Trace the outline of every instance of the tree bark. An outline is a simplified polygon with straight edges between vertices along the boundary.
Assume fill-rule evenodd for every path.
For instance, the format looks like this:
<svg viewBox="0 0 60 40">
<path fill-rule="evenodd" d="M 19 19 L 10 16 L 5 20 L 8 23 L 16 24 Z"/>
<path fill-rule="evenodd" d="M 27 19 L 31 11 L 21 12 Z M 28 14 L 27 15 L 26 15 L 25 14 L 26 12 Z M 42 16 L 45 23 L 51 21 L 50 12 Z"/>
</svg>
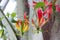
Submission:
<svg viewBox="0 0 60 40">
<path fill-rule="evenodd" d="M 44 30 L 43 34 L 44 40 L 60 40 L 60 13 L 58 12 L 57 11 L 55 15 L 55 19 L 52 23 L 52 19 L 45 25 L 41 28 Z M 48 32 L 45 31 L 48 30 Z"/>
</svg>

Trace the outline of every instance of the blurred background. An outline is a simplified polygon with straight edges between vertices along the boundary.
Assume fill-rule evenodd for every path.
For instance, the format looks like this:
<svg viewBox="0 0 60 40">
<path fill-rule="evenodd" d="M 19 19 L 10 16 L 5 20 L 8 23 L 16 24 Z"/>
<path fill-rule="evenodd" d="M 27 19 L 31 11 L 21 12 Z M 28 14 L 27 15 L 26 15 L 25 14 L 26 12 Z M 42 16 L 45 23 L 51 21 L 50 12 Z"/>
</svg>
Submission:
<svg viewBox="0 0 60 40">
<path fill-rule="evenodd" d="M 33 3 L 32 2 L 33 2 L 33 0 L 0 0 L 0 17 L 2 17 L 8 13 L 10 14 L 12 14 L 12 12 L 15 12 L 17 14 L 17 19 L 15 20 L 20 19 L 23 20 L 23 16 L 25 11 L 27 12 L 27 15 L 28 15 L 30 22 L 29 24 L 29 31 L 27 33 L 25 33 L 25 35 L 23 37 L 20 37 L 20 36 L 16 36 L 12 28 L 10 27 L 10 24 L 7 22 L 6 18 L 4 18 L 4 20 L 2 22 L 6 27 L 1 27 L 1 25 L 0 25 L 0 36 L 2 36 L 3 35 L 3 37 L 0 38 L 0 40 L 60 40 L 60 29 L 59 29 L 59 32 L 57 31 L 57 33 L 55 31 L 58 30 L 58 28 L 60 28 L 60 24 L 58 23 L 58 21 L 55 22 L 58 23 L 57 25 L 58 25 L 56 28 L 53 28 L 52 24 L 53 25 L 54 21 L 52 22 L 52 19 L 46 25 L 43 26 L 42 29 L 45 31 L 48 29 L 48 32 L 39 32 L 39 34 L 34 34 L 34 33 L 32 33 L 32 29 L 35 29 L 34 27 L 31 26 L 31 19 L 34 12 L 34 10 L 32 8 Z M 59 4 L 60 5 L 60 0 L 57 1 L 56 4 Z M 43 1 L 43 0 L 34 0 L 34 1 L 39 2 L 39 1 Z M 48 1 L 53 1 L 53 0 L 48 0 Z M 14 28 L 15 30 L 17 30 Z M 0 23 L 1 23 L 1 20 Z M 2 14 L 2 13 L 4 13 Z M 9 18 L 11 20 L 11 19 Z M 2 30 L 2 29 L 4 29 Z M 3 31 L 5 31 L 3 32 Z M 3 33 L 5 33 L 3 34 Z M 60 15 L 60 14 L 59 14 Z M 0 18 L 1 19 L 1 18 Z M 54 24 L 55 25 L 55 24 Z M 59 25 L 58 24 L 59 24 Z M 54 32 L 53 31 L 54 31 Z M 54 35 L 53 35 L 54 34 Z M 52 35 L 52 36 L 51 36 Z"/>
</svg>

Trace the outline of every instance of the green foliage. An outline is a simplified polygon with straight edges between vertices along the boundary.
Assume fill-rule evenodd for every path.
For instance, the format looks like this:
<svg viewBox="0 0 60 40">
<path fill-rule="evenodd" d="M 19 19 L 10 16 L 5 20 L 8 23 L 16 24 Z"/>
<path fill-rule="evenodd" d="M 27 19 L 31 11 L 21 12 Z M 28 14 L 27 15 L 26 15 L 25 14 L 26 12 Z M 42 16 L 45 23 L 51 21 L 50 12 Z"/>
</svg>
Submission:
<svg viewBox="0 0 60 40">
<path fill-rule="evenodd" d="M 8 13 L 6 15 L 8 18 L 10 14 Z"/>
<path fill-rule="evenodd" d="M 16 23 L 16 20 L 12 19 L 11 18 L 11 22 Z"/>
<path fill-rule="evenodd" d="M 3 39 L 6 40 L 6 35 L 4 33 Z"/>
<path fill-rule="evenodd" d="M 10 17 L 8 16 L 11 16 L 11 22 L 16 23 L 16 20 L 14 20 L 14 17 L 16 17 L 16 13 L 14 12 L 10 14 L 11 13 L 7 13 L 6 17 L 7 16 L 9 19 Z"/>
<path fill-rule="evenodd" d="M 12 18 L 16 17 L 16 13 L 14 11 L 11 15 Z"/>
<path fill-rule="evenodd" d="M 35 9 L 41 7 L 42 9 L 45 5 L 45 3 L 43 2 L 38 2 L 34 8 Z"/>
<path fill-rule="evenodd" d="M 4 17 L 1 17 L 0 20 L 1 22 Z"/>
<path fill-rule="evenodd" d="M 56 10 L 56 6 L 54 5 L 52 7 L 54 13 Z"/>
<path fill-rule="evenodd" d="M 22 37 L 24 33 L 22 29 L 23 29 L 24 25 L 24 21 L 23 19 L 22 24 L 21 31 Z"/>
<path fill-rule="evenodd" d="M 9 14 L 11 13 L 7 13 L 6 16 L 9 18 L 10 15 L 12 18 L 16 17 L 16 13 L 14 11 L 13 13 Z"/>
<path fill-rule="evenodd" d="M 4 27 L 4 26 L 0 20 L 0 26 L 3 27 Z"/>
<path fill-rule="evenodd" d="M 5 27 L 2 22 L 2 19 L 5 17 L 1 17 L 3 18 L 0 18 L 0 26 L 5 28 Z"/>
<path fill-rule="evenodd" d="M 2 35 L 4 31 L 5 30 L 0 30 L 0 37 L 2 37 Z"/>
</svg>

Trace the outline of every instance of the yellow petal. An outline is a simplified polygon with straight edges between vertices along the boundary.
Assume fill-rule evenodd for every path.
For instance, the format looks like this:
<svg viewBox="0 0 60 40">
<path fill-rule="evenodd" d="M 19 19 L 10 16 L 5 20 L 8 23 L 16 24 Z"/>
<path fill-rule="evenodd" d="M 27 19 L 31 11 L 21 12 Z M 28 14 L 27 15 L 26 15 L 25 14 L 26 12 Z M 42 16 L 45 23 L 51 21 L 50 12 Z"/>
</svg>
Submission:
<svg viewBox="0 0 60 40">
<path fill-rule="evenodd" d="M 28 25 L 26 25 L 23 30 L 25 32 L 29 31 L 28 30 Z"/>
<path fill-rule="evenodd" d="M 19 31 L 20 30 L 20 26 L 16 23 L 16 27 Z"/>
</svg>

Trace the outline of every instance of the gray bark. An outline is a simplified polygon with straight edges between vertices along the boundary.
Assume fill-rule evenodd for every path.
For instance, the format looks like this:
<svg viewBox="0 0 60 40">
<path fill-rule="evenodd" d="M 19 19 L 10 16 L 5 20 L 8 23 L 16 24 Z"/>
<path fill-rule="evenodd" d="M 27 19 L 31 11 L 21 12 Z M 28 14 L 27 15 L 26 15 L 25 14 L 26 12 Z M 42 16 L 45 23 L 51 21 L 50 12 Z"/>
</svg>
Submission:
<svg viewBox="0 0 60 40">
<path fill-rule="evenodd" d="M 55 20 L 54 24 L 51 30 L 51 36 L 50 40 L 60 40 L 60 13 L 58 13 L 60 12 L 56 13 Z"/>
</svg>

